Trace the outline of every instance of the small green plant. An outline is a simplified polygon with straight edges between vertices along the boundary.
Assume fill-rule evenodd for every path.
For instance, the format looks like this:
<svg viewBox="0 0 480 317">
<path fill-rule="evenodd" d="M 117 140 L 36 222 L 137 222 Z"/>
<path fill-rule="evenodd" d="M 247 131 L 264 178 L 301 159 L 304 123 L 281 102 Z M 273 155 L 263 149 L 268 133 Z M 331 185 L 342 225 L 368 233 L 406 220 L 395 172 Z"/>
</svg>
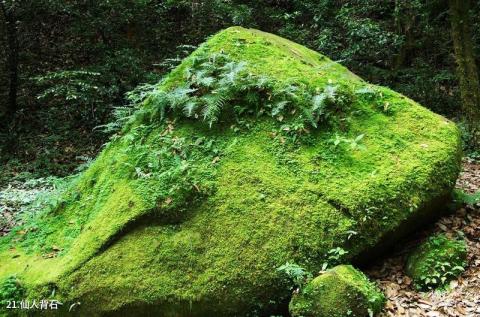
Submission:
<svg viewBox="0 0 480 317">
<path fill-rule="evenodd" d="M 363 209 L 363 214 L 360 219 L 362 223 L 364 223 L 372 219 L 378 211 L 379 208 L 375 206 L 368 206 Z"/>
<path fill-rule="evenodd" d="M 81 103 L 87 103 L 91 101 L 92 97 L 98 93 L 99 89 L 95 80 L 100 76 L 100 73 L 80 70 L 76 71 L 62 71 L 52 72 L 42 76 L 35 77 L 34 79 L 37 84 L 46 88 L 36 97 L 41 100 L 48 99 L 56 99 L 61 102 L 69 101 L 73 101 Z"/>
<path fill-rule="evenodd" d="M 284 274 L 289 280 L 289 281 L 293 283 L 294 288 L 300 289 L 312 278 L 312 274 L 304 269 L 304 268 L 294 263 L 285 262 L 285 264 L 277 268 L 277 272 L 278 271 Z"/>
<path fill-rule="evenodd" d="M 22 285 L 19 279 L 14 275 L 13 275 L 6 278 L 0 285 L 0 310 L 6 308 L 10 301 L 18 301 L 22 300 L 25 295 L 25 290 Z"/>
<path fill-rule="evenodd" d="M 444 285 L 447 281 L 452 279 L 464 272 L 464 267 L 459 265 L 454 265 L 449 262 L 441 262 L 431 259 L 429 262 L 432 267 L 432 272 L 427 275 L 421 275 L 418 284 L 423 285 L 422 288 L 433 289 L 440 285 Z"/>
<path fill-rule="evenodd" d="M 114 83 L 110 82 L 111 78 L 100 71 L 80 70 L 61 70 L 48 73 L 44 75 L 35 77 L 32 79 L 39 92 L 36 97 L 42 104 L 42 108 L 49 109 L 47 113 L 51 116 L 57 113 L 55 120 L 48 117 L 44 119 L 47 123 L 57 127 L 60 121 L 73 122 L 81 120 L 84 125 L 88 127 L 94 127 L 105 121 L 108 117 L 111 111 L 112 104 L 119 101 L 114 101 L 112 96 L 119 94 L 118 87 Z"/>
<path fill-rule="evenodd" d="M 327 252 L 326 256 L 326 260 L 323 264 L 322 267 L 322 271 L 325 271 L 327 268 L 336 266 L 337 265 L 342 263 L 344 259 L 344 258 L 348 253 L 349 252 L 340 247 L 336 247 L 336 248 L 331 249 Z"/>
<path fill-rule="evenodd" d="M 406 267 L 407 272 L 412 278 L 416 287 L 421 290 L 429 290 L 444 286 L 463 272 L 466 266 L 467 248 L 464 239 L 452 239 L 443 234 L 439 234 L 429 238 L 427 241 L 422 244 L 412 253 L 408 259 Z"/>
<path fill-rule="evenodd" d="M 478 151 L 478 147 L 476 145 L 476 140 L 478 137 L 474 131 L 477 129 L 473 127 L 469 123 L 461 119 L 457 124 L 461 134 L 462 148 L 464 152 L 466 157 L 475 161 L 479 161 L 478 160 L 480 156 Z"/>
<path fill-rule="evenodd" d="M 332 144 L 334 148 L 336 148 L 344 144 L 348 145 L 350 149 L 354 151 L 357 150 L 364 150 L 365 146 L 362 143 L 363 138 L 364 140 L 365 135 L 361 134 L 354 138 L 348 138 L 338 135 L 340 134 L 335 134 L 333 138 L 330 139 L 330 143 Z"/>
<path fill-rule="evenodd" d="M 388 115 L 392 113 L 392 105 L 388 101 L 384 101 L 384 93 L 377 88 L 370 85 L 365 85 L 365 86 L 355 91 L 356 95 L 360 98 L 374 105 L 375 107 L 380 109 L 384 113 Z"/>
<path fill-rule="evenodd" d="M 155 66 L 159 66 L 163 68 L 168 71 L 172 70 L 173 69 L 181 63 L 183 59 L 193 52 L 197 47 L 198 46 L 190 45 L 178 45 L 176 51 L 176 56 L 171 58 L 167 58 L 162 61 L 162 62 L 158 64 L 154 64 Z"/>
<path fill-rule="evenodd" d="M 458 189 L 454 191 L 454 198 L 457 203 L 461 204 L 470 205 L 474 205 L 480 202 L 480 190 L 475 193 L 471 194 Z"/>
</svg>

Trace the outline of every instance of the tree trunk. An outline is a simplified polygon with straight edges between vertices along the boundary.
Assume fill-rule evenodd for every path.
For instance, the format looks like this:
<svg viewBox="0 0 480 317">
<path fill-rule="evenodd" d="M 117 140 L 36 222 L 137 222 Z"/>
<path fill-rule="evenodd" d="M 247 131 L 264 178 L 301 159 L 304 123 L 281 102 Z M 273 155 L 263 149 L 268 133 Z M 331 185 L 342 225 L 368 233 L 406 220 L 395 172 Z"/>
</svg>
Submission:
<svg viewBox="0 0 480 317">
<path fill-rule="evenodd" d="M 473 136 L 474 145 L 480 145 L 480 86 L 478 72 L 475 60 L 472 35 L 471 32 L 471 23 L 469 15 L 470 4 L 470 0 L 449 0 L 449 4 L 450 10 L 452 35 L 455 57 L 457 65 L 457 74 L 459 81 L 462 104 L 462 110 Z"/>
<path fill-rule="evenodd" d="M 398 33 L 404 35 L 405 40 L 398 53 L 395 57 L 393 61 L 393 65 L 392 69 L 395 71 L 399 70 L 406 63 L 408 55 L 410 51 L 414 46 L 414 32 L 413 32 L 416 22 L 416 12 L 410 7 L 399 0 L 395 0 L 395 22 L 396 28 Z"/>
<path fill-rule="evenodd" d="M 7 63 L 9 78 L 9 88 L 8 101 L 6 115 L 7 118 L 12 118 L 17 110 L 17 101 L 18 79 L 18 49 L 17 32 L 16 21 L 13 7 L 8 7 L 4 0 L 0 0 L 0 10 L 4 17 L 7 42 Z"/>
</svg>

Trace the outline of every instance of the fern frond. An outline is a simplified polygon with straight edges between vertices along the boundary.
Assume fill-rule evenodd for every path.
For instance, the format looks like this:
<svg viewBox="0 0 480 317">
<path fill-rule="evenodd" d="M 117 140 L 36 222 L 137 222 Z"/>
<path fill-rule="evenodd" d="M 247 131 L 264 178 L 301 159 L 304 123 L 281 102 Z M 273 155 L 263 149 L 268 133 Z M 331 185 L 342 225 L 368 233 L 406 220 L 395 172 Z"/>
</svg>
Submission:
<svg viewBox="0 0 480 317">
<path fill-rule="evenodd" d="M 168 100 L 170 103 L 171 108 L 174 110 L 181 108 L 189 99 L 191 94 L 197 90 L 192 88 L 188 86 L 181 86 L 176 88 L 168 94 Z"/>
<path fill-rule="evenodd" d="M 297 94 L 298 88 L 295 86 L 291 84 L 287 85 L 284 85 L 286 86 L 279 88 L 274 91 L 273 92 L 274 96 L 278 97 L 279 98 L 287 98 L 291 100 L 294 100 L 298 98 Z"/>
<path fill-rule="evenodd" d="M 242 70 L 245 68 L 246 64 L 245 62 L 239 62 L 241 63 L 233 62 L 229 62 L 222 67 L 222 70 L 225 72 L 222 74 L 222 78 L 226 80 L 226 81 L 230 83 L 234 83 L 237 78 Z"/>
<path fill-rule="evenodd" d="M 272 82 L 271 81 L 268 77 L 264 76 L 259 76 L 254 83 L 254 87 L 260 90 L 264 90 L 267 89 L 272 86 Z"/>
<path fill-rule="evenodd" d="M 208 88 L 213 87 L 215 82 L 215 78 L 214 78 L 210 76 L 205 76 L 203 77 L 197 77 L 196 82 L 199 86 L 203 86 Z"/>
<path fill-rule="evenodd" d="M 150 104 L 153 109 L 150 116 L 150 120 L 154 120 L 156 118 L 160 118 L 161 120 L 165 118 L 167 110 L 168 109 L 170 105 L 169 97 L 166 92 L 162 92 L 154 95 L 149 99 Z"/>
<path fill-rule="evenodd" d="M 326 95 L 322 93 L 322 94 L 315 95 L 312 99 L 312 106 L 311 110 L 315 112 L 316 111 L 322 110 L 325 107 Z"/>
<path fill-rule="evenodd" d="M 183 110 L 184 112 L 187 117 L 192 117 L 194 113 L 195 113 L 198 106 L 198 104 L 194 101 L 189 101 L 184 105 Z"/>
<path fill-rule="evenodd" d="M 226 100 L 224 96 L 217 94 L 210 94 L 208 95 L 203 97 L 203 99 L 206 103 L 203 109 L 203 117 L 205 121 L 209 122 L 210 125 L 214 122 L 218 120 L 218 117 L 221 110 L 224 106 L 226 102 Z"/>
<path fill-rule="evenodd" d="M 335 86 L 327 85 L 324 89 L 323 95 L 324 93 L 327 99 L 328 97 L 329 101 L 335 101 L 337 94 L 338 86 Z"/>
<path fill-rule="evenodd" d="M 274 117 L 283 112 L 284 112 L 285 107 L 288 105 L 289 101 L 287 100 L 283 100 L 281 101 L 276 103 L 273 108 L 271 112 L 272 116 L 274 116 Z"/>
<path fill-rule="evenodd" d="M 255 91 L 249 90 L 245 95 L 245 101 L 249 104 L 253 105 L 257 105 L 260 101 L 260 97 L 258 93 Z"/>
</svg>

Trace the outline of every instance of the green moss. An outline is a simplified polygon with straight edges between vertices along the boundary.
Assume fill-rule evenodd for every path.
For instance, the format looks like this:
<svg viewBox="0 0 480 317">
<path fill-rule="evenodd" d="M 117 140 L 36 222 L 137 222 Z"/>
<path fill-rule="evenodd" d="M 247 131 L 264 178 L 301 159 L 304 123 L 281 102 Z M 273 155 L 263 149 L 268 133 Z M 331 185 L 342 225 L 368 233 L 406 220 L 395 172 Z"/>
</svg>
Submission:
<svg viewBox="0 0 480 317">
<path fill-rule="evenodd" d="M 237 62 L 246 61 L 249 73 L 274 79 L 273 92 L 291 82 L 310 91 L 323 91 L 328 85 L 339 85 L 341 94 L 348 97 L 348 108 L 331 114 L 333 124 L 299 128 L 297 139 L 289 132 L 296 127 L 298 113 L 288 113 L 283 120 L 258 113 L 248 113 L 241 117 L 223 118 L 210 128 L 208 122 L 171 114 L 162 120 L 135 121 L 115 140 L 110 143 L 90 167 L 73 182 L 57 207 L 41 214 L 0 241 L 0 278 L 18 273 L 32 299 L 55 286 L 57 296 L 66 303 L 80 301 L 82 314 L 155 312 L 160 316 L 246 315 L 255 312 L 259 314 L 273 311 L 289 298 L 289 292 L 276 268 L 289 261 L 299 264 L 313 272 L 318 272 L 328 256 L 328 250 L 339 247 L 347 251 L 346 262 L 376 246 L 403 224 L 413 219 L 433 201 L 448 197 L 459 171 L 460 150 L 459 133 L 454 124 L 389 89 L 369 85 L 340 65 L 319 54 L 287 40 L 259 31 L 240 28 L 229 28 L 212 37 L 170 74 L 160 85 L 159 89 L 169 91 L 185 83 L 185 70 L 192 65 L 195 56 L 223 52 Z M 140 110 L 150 114 L 159 105 L 149 98 Z"/>
<path fill-rule="evenodd" d="M 406 270 L 407 274 L 412 278 L 417 288 L 423 290 L 428 290 L 446 286 L 452 280 L 459 276 L 464 270 L 467 264 L 467 248 L 465 240 L 461 239 L 452 239 L 443 234 L 438 234 L 431 237 L 412 252 L 407 261 Z"/>
<path fill-rule="evenodd" d="M 298 293 L 294 295 L 290 303 L 289 308 L 291 315 L 295 317 L 348 317 L 346 316 L 358 317 L 373 316 L 381 311 L 385 303 L 385 297 L 377 287 L 361 272 L 349 265 L 339 265 L 312 280 Z"/>
</svg>

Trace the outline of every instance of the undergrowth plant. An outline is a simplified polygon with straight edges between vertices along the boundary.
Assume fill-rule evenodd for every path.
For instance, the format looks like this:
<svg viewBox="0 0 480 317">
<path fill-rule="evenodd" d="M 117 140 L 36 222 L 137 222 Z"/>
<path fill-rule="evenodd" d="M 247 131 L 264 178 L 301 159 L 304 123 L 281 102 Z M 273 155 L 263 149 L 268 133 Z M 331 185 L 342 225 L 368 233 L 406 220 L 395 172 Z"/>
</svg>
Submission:
<svg viewBox="0 0 480 317">
<path fill-rule="evenodd" d="M 327 253 L 325 262 L 322 265 L 322 271 L 324 271 L 328 268 L 330 267 L 330 268 L 340 264 L 343 262 L 348 253 L 349 252 L 340 247 L 336 247 L 329 250 Z"/>
<path fill-rule="evenodd" d="M 117 108 L 115 112 L 116 120 L 105 126 L 108 131 L 117 131 L 126 125 L 137 124 L 146 124 L 171 118 L 187 118 L 201 120 L 205 122 L 210 126 L 223 120 L 230 120 L 234 118 L 236 122 L 240 122 L 243 116 L 258 116 L 267 115 L 282 123 L 281 131 L 288 135 L 308 133 L 308 127 L 317 128 L 320 123 L 334 122 L 341 115 L 347 112 L 355 96 L 347 86 L 329 84 L 323 88 L 313 90 L 308 88 L 304 84 L 295 82 L 281 83 L 264 76 L 253 74 L 248 70 L 248 64 L 243 61 L 235 61 L 226 54 L 221 53 L 210 55 L 200 55 L 193 57 L 190 66 L 184 70 L 184 84 L 167 89 L 161 83 L 157 85 L 145 85 L 140 87 L 127 96 L 131 102 L 130 106 Z"/>
<path fill-rule="evenodd" d="M 461 204 L 470 205 L 472 206 L 479 203 L 480 201 L 480 190 L 475 193 L 471 194 L 458 189 L 457 189 L 455 190 L 454 191 L 454 198 L 456 202 Z"/>
<path fill-rule="evenodd" d="M 277 271 L 283 274 L 293 285 L 293 289 L 301 289 L 308 281 L 312 279 L 312 274 L 302 267 L 294 263 L 286 262 L 285 264 L 277 268 Z"/>
<path fill-rule="evenodd" d="M 53 230 L 50 222 L 55 220 L 54 214 L 69 198 L 65 194 L 70 187 L 78 177 L 78 173 L 69 177 L 61 178 L 54 177 L 31 179 L 22 182 L 16 181 L 9 183 L 7 187 L 0 189 L 0 209 L 3 217 L 0 218 L 0 230 L 11 233 L 1 239 L 0 249 L 11 246 L 12 241 L 17 241 L 23 245 L 29 251 L 38 249 L 38 245 L 32 242 L 34 237 L 40 236 L 45 237 L 45 233 Z M 66 226 L 64 221 L 59 221 L 58 224 L 64 227 Z"/>
<path fill-rule="evenodd" d="M 429 290 L 446 286 L 448 282 L 454 279 L 464 271 L 467 263 L 467 247 L 464 239 L 458 238 L 457 239 L 449 238 L 443 234 L 439 234 L 431 237 L 413 252 L 408 259 L 406 268 L 407 272 L 412 278 L 416 287 L 421 290 Z"/>
<path fill-rule="evenodd" d="M 111 105 L 108 101 L 115 92 L 117 88 L 104 82 L 105 78 L 100 72 L 85 70 L 63 70 L 61 71 L 51 72 L 44 75 L 32 78 L 34 84 L 38 87 L 39 91 L 37 98 L 45 107 L 49 107 L 60 110 L 61 115 L 65 115 L 70 120 L 85 120 L 85 124 L 93 126 L 97 125 L 105 119 L 108 115 Z M 65 120 L 64 118 L 59 120 Z"/>
<path fill-rule="evenodd" d="M 379 89 L 371 85 L 366 85 L 361 88 L 356 90 L 355 93 L 360 98 L 372 104 L 377 108 L 387 115 L 392 114 L 392 105 L 388 101 L 384 101 L 385 97 L 383 92 Z"/>
<path fill-rule="evenodd" d="M 59 202 L 61 193 L 66 189 L 67 179 L 52 177 L 44 178 L 30 179 L 24 182 L 12 182 L 7 186 L 0 190 L 0 210 L 4 213 L 4 217 L 0 218 L 0 228 L 8 228 L 13 225 L 17 225 L 37 214 L 42 211 L 53 209 Z M 8 218 L 5 216 L 6 212 L 12 216 Z"/>
</svg>

